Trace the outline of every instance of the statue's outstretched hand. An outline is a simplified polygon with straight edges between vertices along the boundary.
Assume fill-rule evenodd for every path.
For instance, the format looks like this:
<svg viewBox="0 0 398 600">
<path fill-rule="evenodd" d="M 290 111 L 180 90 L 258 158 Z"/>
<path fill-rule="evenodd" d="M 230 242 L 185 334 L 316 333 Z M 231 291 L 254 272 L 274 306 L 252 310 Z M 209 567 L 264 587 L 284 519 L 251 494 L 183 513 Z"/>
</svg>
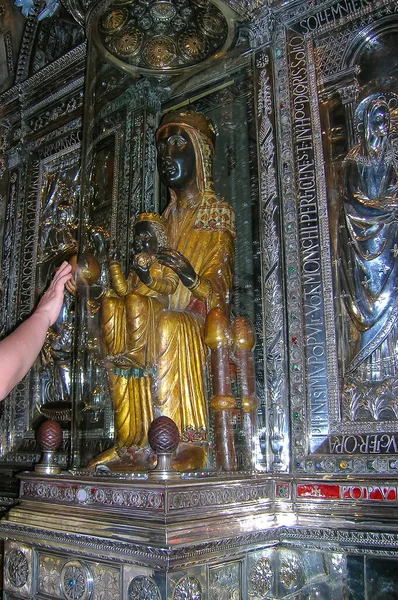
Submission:
<svg viewBox="0 0 398 600">
<path fill-rule="evenodd" d="M 184 286 L 190 288 L 196 280 L 196 273 L 190 262 L 178 251 L 171 249 L 163 249 L 156 254 L 159 263 L 172 269 L 179 277 Z"/>
</svg>

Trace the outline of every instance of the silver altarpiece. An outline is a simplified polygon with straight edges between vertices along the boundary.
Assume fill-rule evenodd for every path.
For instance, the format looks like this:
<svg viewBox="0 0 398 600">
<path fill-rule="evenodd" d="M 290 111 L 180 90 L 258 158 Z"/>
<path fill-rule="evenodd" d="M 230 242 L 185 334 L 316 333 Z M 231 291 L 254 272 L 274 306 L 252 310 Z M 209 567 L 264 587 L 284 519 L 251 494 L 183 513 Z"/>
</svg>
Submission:
<svg viewBox="0 0 398 600">
<path fill-rule="evenodd" d="M 13 82 L 0 96 L 0 238 L 2 242 L 0 328 L 2 337 L 30 313 L 58 264 L 79 254 L 87 261 L 86 283 L 73 295 L 65 294 L 64 306 L 33 369 L 2 404 L 0 417 L 2 536 L 4 540 L 4 599 L 173 600 L 300 598 L 393 598 L 397 592 L 397 537 L 394 510 L 398 502 L 398 352 L 397 202 L 398 194 L 398 8 L 391 0 L 362 0 L 263 2 L 184 0 L 89 2 L 66 0 L 54 15 L 42 19 L 43 4 L 35 2 L 25 23 L 18 59 L 9 69 Z M 237 228 L 232 303 L 233 315 L 246 318 L 253 325 L 256 406 L 249 435 L 237 368 L 231 360 L 232 391 L 237 401 L 231 416 L 236 462 L 232 470 L 217 464 L 212 414 L 205 467 L 176 475 L 133 468 L 90 467 L 90 461 L 113 444 L 116 423 L 100 342 L 100 295 L 109 284 L 108 257 L 116 250 L 124 272 L 128 271 L 136 213 L 163 211 L 169 199 L 157 172 L 155 135 L 164 114 L 181 107 L 203 113 L 213 122 L 217 133 L 213 167 L 215 191 L 234 208 Z M 35 433 L 46 418 L 59 420 L 63 438 L 54 459 L 61 473 L 46 474 L 34 469 L 43 455 Z"/>
</svg>

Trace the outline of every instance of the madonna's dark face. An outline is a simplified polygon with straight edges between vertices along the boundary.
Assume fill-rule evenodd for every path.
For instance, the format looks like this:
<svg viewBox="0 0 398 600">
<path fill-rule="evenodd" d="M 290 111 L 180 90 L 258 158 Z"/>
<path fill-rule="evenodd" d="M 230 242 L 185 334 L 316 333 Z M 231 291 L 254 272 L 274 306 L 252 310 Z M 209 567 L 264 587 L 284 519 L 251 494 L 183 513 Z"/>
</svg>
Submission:
<svg viewBox="0 0 398 600">
<path fill-rule="evenodd" d="M 176 190 L 183 189 L 186 185 L 192 181 L 195 176 L 196 159 L 194 146 L 184 128 L 178 125 L 169 125 L 162 130 L 157 140 L 158 160 L 158 169 L 162 181 L 166 186 Z"/>
</svg>

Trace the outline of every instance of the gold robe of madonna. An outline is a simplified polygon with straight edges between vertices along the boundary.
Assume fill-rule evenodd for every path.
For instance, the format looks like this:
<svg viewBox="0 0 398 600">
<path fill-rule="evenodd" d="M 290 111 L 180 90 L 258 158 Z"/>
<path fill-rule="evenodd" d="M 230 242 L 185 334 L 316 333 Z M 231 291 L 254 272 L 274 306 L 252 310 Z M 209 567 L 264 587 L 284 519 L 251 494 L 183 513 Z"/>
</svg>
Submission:
<svg viewBox="0 0 398 600">
<path fill-rule="evenodd" d="M 156 360 L 156 321 L 159 311 L 168 306 L 168 295 L 177 288 L 178 278 L 172 270 L 154 261 L 149 270 L 152 280 L 150 287 L 142 283 L 135 273 L 130 273 L 127 281 L 122 274 L 119 263 L 111 260 L 110 267 L 112 286 L 103 300 L 101 310 L 101 325 L 103 346 L 108 366 L 107 370 L 114 411 L 117 449 L 132 446 L 141 446 L 145 443 L 148 427 L 153 419 L 151 385 L 151 376 Z"/>
<path fill-rule="evenodd" d="M 102 334 L 105 352 L 109 358 L 108 372 L 115 413 L 115 449 L 106 452 L 90 464 L 106 462 L 117 456 L 115 451 L 124 447 L 144 445 L 154 405 L 158 406 L 161 413 L 173 419 L 179 429 L 182 440 L 199 442 L 206 439 L 208 428 L 208 413 L 206 401 L 206 350 L 204 340 L 204 327 L 206 315 L 211 308 L 220 307 L 228 316 L 233 275 L 235 226 L 233 209 L 215 195 L 211 178 L 212 144 L 200 128 L 178 121 L 195 148 L 196 169 L 192 176 L 196 181 L 199 192 L 192 197 L 187 193 L 182 200 L 170 189 L 171 200 L 164 213 L 169 247 L 179 252 L 190 262 L 198 277 L 191 289 L 184 286 L 177 275 L 169 269 L 156 264 L 152 265 L 150 273 L 156 283 L 149 288 L 143 284 L 134 288 L 131 282 L 126 282 L 117 268 L 111 265 L 113 289 L 104 300 L 102 308 Z"/>
<path fill-rule="evenodd" d="M 171 246 L 186 257 L 200 278 L 199 286 L 191 292 L 180 281 L 176 290 L 170 297 L 170 308 L 161 312 L 158 318 L 158 347 L 155 403 L 162 407 L 162 414 L 171 417 L 177 425 L 183 440 L 199 441 L 206 438 L 207 424 L 206 388 L 205 384 L 206 350 L 204 342 L 204 327 L 205 317 L 210 308 L 221 307 L 228 315 L 233 273 L 234 241 L 234 215 L 230 206 L 217 198 L 213 191 L 208 189 L 197 206 L 189 206 L 183 209 L 172 202 L 166 210 L 164 214 L 168 229 L 168 236 Z"/>
</svg>

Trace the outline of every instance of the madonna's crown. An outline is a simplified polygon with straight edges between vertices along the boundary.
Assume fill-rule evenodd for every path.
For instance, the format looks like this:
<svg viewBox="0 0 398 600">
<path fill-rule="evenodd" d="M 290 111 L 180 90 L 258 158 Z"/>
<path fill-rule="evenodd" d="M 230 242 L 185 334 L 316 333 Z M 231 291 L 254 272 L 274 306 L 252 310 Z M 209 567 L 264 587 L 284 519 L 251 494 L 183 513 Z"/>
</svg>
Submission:
<svg viewBox="0 0 398 600">
<path fill-rule="evenodd" d="M 136 216 L 135 223 L 141 222 L 144 221 L 148 221 L 156 223 L 162 226 L 163 227 L 165 227 L 165 221 L 163 217 L 159 214 L 155 213 L 141 212 L 143 213 L 138 213 Z"/>
<path fill-rule="evenodd" d="M 209 119 L 202 113 L 187 109 L 181 109 L 179 110 L 171 111 L 165 114 L 157 131 L 157 137 L 159 133 L 165 126 L 174 124 L 179 125 L 186 125 L 195 129 L 202 133 L 209 141 L 214 150 L 216 135 L 216 130 L 211 120 Z"/>
</svg>

